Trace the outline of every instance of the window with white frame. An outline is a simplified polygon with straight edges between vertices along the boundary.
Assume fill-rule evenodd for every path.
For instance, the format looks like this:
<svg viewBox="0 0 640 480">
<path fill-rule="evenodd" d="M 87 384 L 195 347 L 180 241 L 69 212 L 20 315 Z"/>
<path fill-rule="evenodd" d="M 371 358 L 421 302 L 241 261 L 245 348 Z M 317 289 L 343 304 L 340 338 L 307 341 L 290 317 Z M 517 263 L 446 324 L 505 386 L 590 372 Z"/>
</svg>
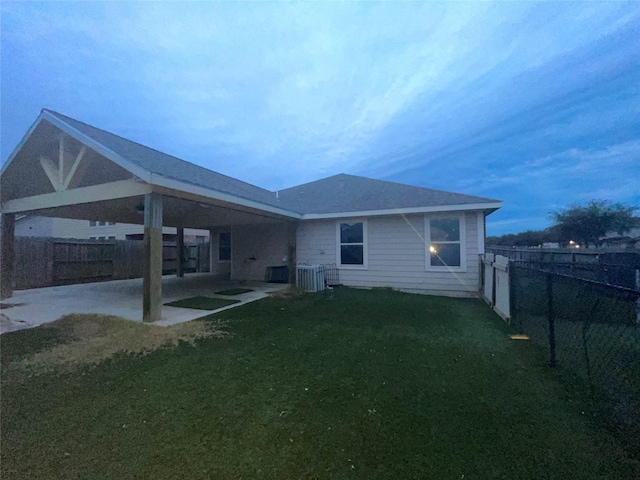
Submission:
<svg viewBox="0 0 640 480">
<path fill-rule="evenodd" d="M 367 247 L 366 243 L 367 233 L 367 225 L 366 220 L 358 220 L 356 221 L 347 222 L 341 221 L 337 222 L 337 258 L 339 266 L 343 267 L 360 268 L 367 268 Z"/>
<path fill-rule="evenodd" d="M 463 215 L 445 215 L 434 217 L 425 217 L 425 238 L 427 239 L 426 266 L 427 270 L 431 270 L 462 271 L 466 270 L 465 239 L 465 224 Z"/>
</svg>

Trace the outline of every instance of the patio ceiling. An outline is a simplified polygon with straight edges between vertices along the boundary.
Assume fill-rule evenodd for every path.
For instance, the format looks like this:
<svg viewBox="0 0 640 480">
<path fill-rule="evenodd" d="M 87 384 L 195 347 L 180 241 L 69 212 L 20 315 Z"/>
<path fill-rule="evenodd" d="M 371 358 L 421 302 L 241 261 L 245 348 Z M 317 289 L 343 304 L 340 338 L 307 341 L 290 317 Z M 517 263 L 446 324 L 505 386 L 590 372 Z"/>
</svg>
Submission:
<svg viewBox="0 0 640 480">
<path fill-rule="evenodd" d="M 277 215 L 261 212 L 253 212 L 238 206 L 217 204 L 163 195 L 163 226 L 208 229 L 218 226 L 227 226 L 271 223 L 291 220 Z M 45 209 L 31 210 L 30 213 L 43 216 L 134 224 L 144 224 L 143 206 L 144 202 L 144 195 L 136 195 L 130 197 L 84 203 Z"/>
</svg>

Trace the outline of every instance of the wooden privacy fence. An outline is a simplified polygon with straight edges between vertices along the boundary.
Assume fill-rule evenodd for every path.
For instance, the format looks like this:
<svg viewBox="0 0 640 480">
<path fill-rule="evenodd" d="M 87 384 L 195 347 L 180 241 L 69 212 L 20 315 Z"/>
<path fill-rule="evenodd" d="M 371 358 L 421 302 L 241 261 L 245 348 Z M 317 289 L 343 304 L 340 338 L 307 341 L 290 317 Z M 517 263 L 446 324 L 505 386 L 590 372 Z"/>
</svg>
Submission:
<svg viewBox="0 0 640 480">
<path fill-rule="evenodd" d="M 16 237 L 14 249 L 14 289 L 23 289 L 110 280 L 138 278 L 142 276 L 143 258 L 144 254 L 142 241 L 132 240 L 83 240 L 28 237 Z M 185 272 L 203 272 L 209 270 L 209 244 L 186 244 L 184 250 Z M 177 267 L 177 248 L 175 243 L 165 242 L 163 246 L 163 274 L 175 273 Z"/>
<path fill-rule="evenodd" d="M 613 252 L 570 249 L 556 249 L 550 250 L 535 248 L 514 248 L 487 246 L 486 251 L 495 255 L 499 255 L 509 258 L 514 265 L 537 269 L 627 288 L 640 290 L 640 252 Z"/>
<path fill-rule="evenodd" d="M 482 294 L 485 301 L 504 319 L 510 321 L 510 300 L 509 267 L 509 259 L 503 256 L 490 253 L 486 253 L 482 259 L 483 267 L 483 290 Z"/>
</svg>

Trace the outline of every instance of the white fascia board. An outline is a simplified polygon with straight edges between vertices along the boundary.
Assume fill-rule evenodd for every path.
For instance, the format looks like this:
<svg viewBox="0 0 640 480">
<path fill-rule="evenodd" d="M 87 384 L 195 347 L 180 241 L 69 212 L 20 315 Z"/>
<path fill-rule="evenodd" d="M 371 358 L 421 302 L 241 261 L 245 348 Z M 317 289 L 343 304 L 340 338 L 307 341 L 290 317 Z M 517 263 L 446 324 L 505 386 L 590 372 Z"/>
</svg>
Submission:
<svg viewBox="0 0 640 480">
<path fill-rule="evenodd" d="M 341 212 L 321 214 L 306 214 L 302 215 L 302 220 L 327 219 L 377 216 L 406 214 L 429 213 L 460 211 L 487 210 L 496 210 L 502 207 L 502 202 L 492 202 L 490 203 L 481 203 L 420 207 L 377 210 L 348 212 Z"/>
<path fill-rule="evenodd" d="M 44 111 L 41 113 L 22 138 L 21 140 L 12 152 L 5 163 L 4 163 L 0 172 L 0 175 L 4 173 L 6 169 L 11 163 L 17 154 L 21 149 L 24 145 L 33 132 L 41 122 L 43 118 Z"/>
<path fill-rule="evenodd" d="M 120 166 L 145 182 L 150 183 L 151 174 L 148 170 L 141 168 L 97 141 L 93 139 L 67 124 L 62 120 L 43 110 L 41 117 L 49 122 L 80 142 L 86 145 L 96 152 Z"/>
<path fill-rule="evenodd" d="M 44 194 L 10 200 L 3 204 L 1 208 L 1 213 L 13 213 L 26 212 L 43 209 L 60 207 L 122 198 L 126 198 L 150 193 L 152 189 L 151 185 L 131 180 L 121 180 L 113 182 L 91 186 Z"/>
<path fill-rule="evenodd" d="M 151 174 L 150 184 L 179 192 L 183 192 L 246 207 L 262 211 L 297 219 L 301 219 L 302 215 L 298 213 L 265 204 L 215 190 L 162 176 L 157 174 Z"/>
</svg>

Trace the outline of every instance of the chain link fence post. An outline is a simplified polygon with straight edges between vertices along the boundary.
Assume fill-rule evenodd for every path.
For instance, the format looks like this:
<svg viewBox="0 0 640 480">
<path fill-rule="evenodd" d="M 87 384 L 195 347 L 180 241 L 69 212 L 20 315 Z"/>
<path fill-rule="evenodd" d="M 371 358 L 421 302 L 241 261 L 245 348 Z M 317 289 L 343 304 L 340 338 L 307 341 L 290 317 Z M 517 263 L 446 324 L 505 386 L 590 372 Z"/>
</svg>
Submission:
<svg viewBox="0 0 640 480">
<path fill-rule="evenodd" d="M 548 327 L 549 339 L 549 350 L 550 356 L 549 367 L 556 367 L 557 363 L 556 354 L 555 322 L 553 295 L 553 278 L 552 274 L 548 273 L 546 274 L 547 306 Z"/>
</svg>

